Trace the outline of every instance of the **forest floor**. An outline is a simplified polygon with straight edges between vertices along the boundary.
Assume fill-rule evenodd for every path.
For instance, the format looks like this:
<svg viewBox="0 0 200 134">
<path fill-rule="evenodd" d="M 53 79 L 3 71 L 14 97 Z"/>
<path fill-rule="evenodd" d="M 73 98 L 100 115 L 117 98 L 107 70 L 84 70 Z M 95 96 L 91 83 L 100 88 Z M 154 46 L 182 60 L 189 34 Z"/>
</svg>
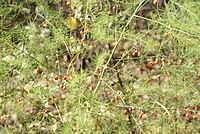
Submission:
<svg viewBox="0 0 200 134">
<path fill-rule="evenodd" d="M 146 1 L 142 0 L 115 0 L 111 1 L 95 0 L 76 0 L 59 2 L 62 0 L 11 0 L 0 2 L 0 83 L 0 133 L 25 133 L 29 134 L 42 133 L 75 133 L 80 134 L 85 133 L 132 134 L 147 133 L 151 134 L 190 133 L 200 133 L 200 35 L 200 0 L 170 0 L 165 6 L 155 0 Z"/>
</svg>

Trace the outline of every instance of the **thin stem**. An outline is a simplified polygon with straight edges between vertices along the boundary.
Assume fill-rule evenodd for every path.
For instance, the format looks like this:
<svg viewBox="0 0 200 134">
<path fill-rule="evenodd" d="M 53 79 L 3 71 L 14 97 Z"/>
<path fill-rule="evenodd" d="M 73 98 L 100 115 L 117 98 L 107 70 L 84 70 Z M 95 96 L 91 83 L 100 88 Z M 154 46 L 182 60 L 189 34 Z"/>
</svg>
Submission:
<svg viewBox="0 0 200 134">
<path fill-rule="evenodd" d="M 171 118 L 171 115 L 165 106 L 160 103 L 161 102 L 156 101 L 155 103 L 162 107 Z"/>
</svg>

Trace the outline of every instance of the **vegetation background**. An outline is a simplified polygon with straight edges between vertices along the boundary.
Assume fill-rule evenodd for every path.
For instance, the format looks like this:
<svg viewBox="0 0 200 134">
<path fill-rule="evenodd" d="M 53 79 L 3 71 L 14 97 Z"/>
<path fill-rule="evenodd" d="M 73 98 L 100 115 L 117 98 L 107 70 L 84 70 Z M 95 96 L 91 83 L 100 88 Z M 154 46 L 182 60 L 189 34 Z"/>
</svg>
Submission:
<svg viewBox="0 0 200 134">
<path fill-rule="evenodd" d="M 0 5 L 0 94 L 0 133 L 78 133 L 113 133 L 130 133 L 186 133 L 200 133 L 200 35 L 200 0 L 171 0 L 164 6 L 159 6 L 159 1 L 131 0 L 65 0 L 1 0 Z"/>
</svg>

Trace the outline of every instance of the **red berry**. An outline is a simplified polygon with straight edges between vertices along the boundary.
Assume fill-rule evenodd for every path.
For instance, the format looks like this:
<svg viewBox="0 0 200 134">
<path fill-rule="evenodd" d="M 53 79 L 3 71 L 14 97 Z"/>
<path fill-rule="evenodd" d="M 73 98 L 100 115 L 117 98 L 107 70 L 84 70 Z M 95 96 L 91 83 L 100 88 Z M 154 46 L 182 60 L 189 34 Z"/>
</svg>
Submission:
<svg viewBox="0 0 200 134">
<path fill-rule="evenodd" d="M 54 80 L 58 80 L 58 76 L 56 76 L 55 75 Z"/>
<path fill-rule="evenodd" d="M 127 115 L 128 114 L 128 110 L 126 110 L 128 109 L 124 110 L 124 114 Z"/>
<path fill-rule="evenodd" d="M 58 86 L 62 89 L 63 89 L 64 85 L 62 85 Z"/>
<path fill-rule="evenodd" d="M 41 71 L 38 67 L 35 71 L 38 73 L 42 72 Z"/>
<path fill-rule="evenodd" d="M 96 70 L 101 71 L 101 67 L 97 67 L 99 68 Z"/>
<path fill-rule="evenodd" d="M 67 87 L 66 89 L 65 85 L 62 89 L 65 91 L 67 91 Z"/>
<path fill-rule="evenodd" d="M 63 80 L 67 80 L 67 77 L 65 76 L 64 75 Z"/>
<path fill-rule="evenodd" d="M 148 62 L 147 66 L 150 67 L 152 67 L 154 65 L 153 62 Z"/>
<path fill-rule="evenodd" d="M 73 65 L 75 68 L 77 65 L 76 61 Z"/>
<path fill-rule="evenodd" d="M 98 7 L 100 5 L 96 4 L 95 3 L 95 7 Z"/>
<path fill-rule="evenodd" d="M 136 50 L 131 54 L 135 57 L 138 56 L 138 50 Z"/>
<path fill-rule="evenodd" d="M 179 60 L 178 65 L 182 65 L 183 64 L 183 60 Z"/>
<path fill-rule="evenodd" d="M 167 32 L 167 33 L 164 34 L 165 37 L 170 37 L 171 35 L 171 34 Z"/>
<path fill-rule="evenodd" d="M 158 0 L 153 0 L 153 4 L 156 5 L 158 4 Z"/>
<path fill-rule="evenodd" d="M 129 111 L 132 112 L 133 110 L 133 108 L 129 108 Z"/>
<path fill-rule="evenodd" d="M 140 119 L 142 119 L 144 114 L 142 111 L 139 116 Z"/>
<path fill-rule="evenodd" d="M 117 96 L 116 94 L 115 99 L 118 100 L 119 98 L 118 94 Z"/>
<path fill-rule="evenodd" d="M 114 103 L 116 101 L 113 99 L 111 99 L 111 102 Z"/>
<path fill-rule="evenodd" d="M 44 111 L 45 113 L 49 113 L 51 111 L 49 109 L 45 109 Z"/>
<path fill-rule="evenodd" d="M 161 66 L 160 70 L 164 70 L 166 68 L 162 67 Z"/>
<path fill-rule="evenodd" d="M 151 35 L 150 32 L 146 32 L 146 36 L 150 36 Z"/>
<path fill-rule="evenodd" d="M 160 59 L 163 61 L 161 62 L 165 62 L 165 58 Z"/>
<path fill-rule="evenodd" d="M 167 66 L 171 66 L 171 63 L 169 62 L 168 61 Z"/>
<path fill-rule="evenodd" d="M 48 23 L 44 23 L 42 26 L 43 28 L 47 28 L 48 27 Z"/>
<path fill-rule="evenodd" d="M 30 110 L 30 114 L 33 115 L 35 113 L 34 110 Z"/>
<path fill-rule="evenodd" d="M 157 65 L 158 63 L 159 65 L 159 59 L 156 59 L 154 63 Z"/>
<path fill-rule="evenodd" d="M 85 34 L 84 33 L 81 29 L 80 34 L 81 35 Z"/>
<path fill-rule="evenodd" d="M 21 102 L 22 98 L 18 98 L 17 101 L 17 102 Z"/>
</svg>

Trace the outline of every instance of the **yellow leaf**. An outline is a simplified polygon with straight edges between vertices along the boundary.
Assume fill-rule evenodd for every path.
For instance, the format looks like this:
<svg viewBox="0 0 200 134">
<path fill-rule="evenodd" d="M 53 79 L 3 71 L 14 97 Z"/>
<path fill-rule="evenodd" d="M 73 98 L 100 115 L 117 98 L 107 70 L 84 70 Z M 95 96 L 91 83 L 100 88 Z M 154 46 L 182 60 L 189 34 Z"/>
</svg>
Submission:
<svg viewBox="0 0 200 134">
<path fill-rule="evenodd" d="M 80 20 L 73 17 L 69 17 L 67 20 L 67 27 L 71 29 L 69 30 L 74 30 L 78 28 L 80 25 Z"/>
</svg>

